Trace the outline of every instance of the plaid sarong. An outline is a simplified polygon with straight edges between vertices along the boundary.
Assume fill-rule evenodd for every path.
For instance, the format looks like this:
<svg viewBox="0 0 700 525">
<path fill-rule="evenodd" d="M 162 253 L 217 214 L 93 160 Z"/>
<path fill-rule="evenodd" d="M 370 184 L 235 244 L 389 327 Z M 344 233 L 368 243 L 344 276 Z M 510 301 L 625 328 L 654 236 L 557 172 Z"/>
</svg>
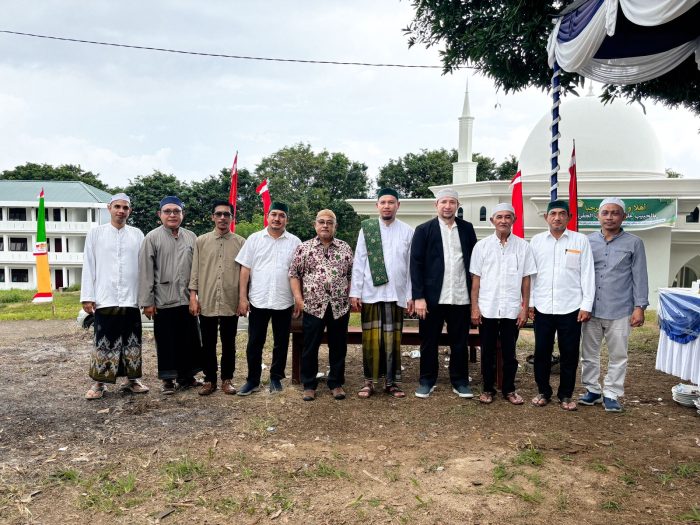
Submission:
<svg viewBox="0 0 700 525">
<path fill-rule="evenodd" d="M 379 219 L 365 219 L 361 224 L 367 251 L 367 257 L 374 286 L 379 286 L 389 282 L 384 259 L 383 252 Z"/>
<path fill-rule="evenodd" d="M 381 377 L 385 377 L 387 385 L 401 382 L 401 353 L 400 349 L 404 310 L 394 302 L 380 302 L 371 304 L 363 303 L 361 312 L 362 326 L 362 343 L 364 376 L 366 380 L 376 383 Z"/>
<path fill-rule="evenodd" d="M 142 328 L 140 312 L 138 308 L 121 307 L 105 307 L 96 310 L 94 316 L 95 320 L 94 324 L 95 346 L 93 350 L 89 375 L 95 381 L 109 383 L 115 383 L 117 377 L 126 377 L 130 379 L 139 379 L 142 375 Z"/>
</svg>

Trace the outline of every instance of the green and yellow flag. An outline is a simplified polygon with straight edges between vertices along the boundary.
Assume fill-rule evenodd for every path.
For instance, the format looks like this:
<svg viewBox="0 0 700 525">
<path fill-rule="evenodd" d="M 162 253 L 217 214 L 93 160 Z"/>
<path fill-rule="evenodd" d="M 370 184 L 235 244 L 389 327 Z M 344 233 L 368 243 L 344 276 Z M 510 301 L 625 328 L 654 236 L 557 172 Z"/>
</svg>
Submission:
<svg viewBox="0 0 700 525">
<path fill-rule="evenodd" d="M 37 232 L 34 253 L 36 260 L 37 292 L 34 296 L 32 302 L 37 303 L 52 302 L 53 298 L 51 286 L 46 233 L 45 222 L 45 213 L 44 192 L 43 187 L 39 196 L 39 207 L 37 215 Z"/>
</svg>

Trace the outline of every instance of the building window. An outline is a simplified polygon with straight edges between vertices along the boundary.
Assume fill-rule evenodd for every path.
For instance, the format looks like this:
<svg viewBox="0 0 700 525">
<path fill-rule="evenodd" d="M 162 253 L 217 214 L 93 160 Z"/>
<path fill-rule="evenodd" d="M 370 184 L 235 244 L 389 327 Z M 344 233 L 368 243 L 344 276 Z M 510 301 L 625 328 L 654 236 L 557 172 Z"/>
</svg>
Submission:
<svg viewBox="0 0 700 525">
<path fill-rule="evenodd" d="M 700 208 L 696 207 L 692 213 L 686 215 L 686 223 L 696 223 L 700 222 Z"/>
<path fill-rule="evenodd" d="M 0 208 L 0 221 L 3 220 L 3 208 Z"/>
<path fill-rule="evenodd" d="M 4 251 L 4 237 L 0 237 L 0 251 Z"/>
<path fill-rule="evenodd" d="M 5 271 L 4 269 L 0 269 L 0 283 L 4 283 L 5 281 Z"/>
<path fill-rule="evenodd" d="M 28 283 L 29 271 L 28 269 L 11 269 L 11 281 L 14 283 Z"/>
<path fill-rule="evenodd" d="M 9 208 L 9 221 L 27 221 L 26 208 Z"/>
<path fill-rule="evenodd" d="M 61 220 L 61 209 L 55 209 L 57 208 L 53 209 L 53 221 L 60 222 Z"/>
<path fill-rule="evenodd" d="M 478 219 L 482 222 L 485 222 L 486 220 L 486 215 L 487 213 L 485 205 L 480 208 L 480 216 L 479 214 L 480 219 Z"/>
<path fill-rule="evenodd" d="M 27 238 L 11 238 L 9 239 L 10 243 L 10 251 L 14 251 L 27 252 Z"/>
</svg>

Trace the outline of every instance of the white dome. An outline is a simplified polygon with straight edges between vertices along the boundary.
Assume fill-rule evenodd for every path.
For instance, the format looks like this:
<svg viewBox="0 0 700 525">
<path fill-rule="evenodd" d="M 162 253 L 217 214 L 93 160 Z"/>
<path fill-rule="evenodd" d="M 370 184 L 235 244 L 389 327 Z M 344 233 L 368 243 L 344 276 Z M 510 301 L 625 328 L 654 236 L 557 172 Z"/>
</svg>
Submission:
<svg viewBox="0 0 700 525">
<path fill-rule="evenodd" d="M 596 96 L 569 98 L 560 105 L 559 142 L 559 159 L 560 173 L 567 174 L 574 138 L 576 143 L 577 177 L 581 179 L 598 179 L 614 177 L 637 178 L 666 178 L 661 147 L 655 132 L 640 109 L 618 100 L 604 105 Z M 538 122 L 528 137 L 520 154 L 519 161 L 523 178 L 544 179 L 549 178 L 550 168 L 551 113 L 547 112 Z"/>
</svg>

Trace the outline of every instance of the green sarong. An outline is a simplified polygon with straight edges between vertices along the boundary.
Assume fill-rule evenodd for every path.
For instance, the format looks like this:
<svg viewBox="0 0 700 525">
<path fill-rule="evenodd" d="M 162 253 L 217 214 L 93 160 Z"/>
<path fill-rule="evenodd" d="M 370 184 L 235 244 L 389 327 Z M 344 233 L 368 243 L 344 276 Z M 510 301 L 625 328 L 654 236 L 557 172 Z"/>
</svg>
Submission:
<svg viewBox="0 0 700 525">
<path fill-rule="evenodd" d="M 384 259 L 383 252 L 379 219 L 365 219 L 361 224 L 366 246 L 370 270 L 374 286 L 379 286 L 389 282 Z"/>
</svg>

